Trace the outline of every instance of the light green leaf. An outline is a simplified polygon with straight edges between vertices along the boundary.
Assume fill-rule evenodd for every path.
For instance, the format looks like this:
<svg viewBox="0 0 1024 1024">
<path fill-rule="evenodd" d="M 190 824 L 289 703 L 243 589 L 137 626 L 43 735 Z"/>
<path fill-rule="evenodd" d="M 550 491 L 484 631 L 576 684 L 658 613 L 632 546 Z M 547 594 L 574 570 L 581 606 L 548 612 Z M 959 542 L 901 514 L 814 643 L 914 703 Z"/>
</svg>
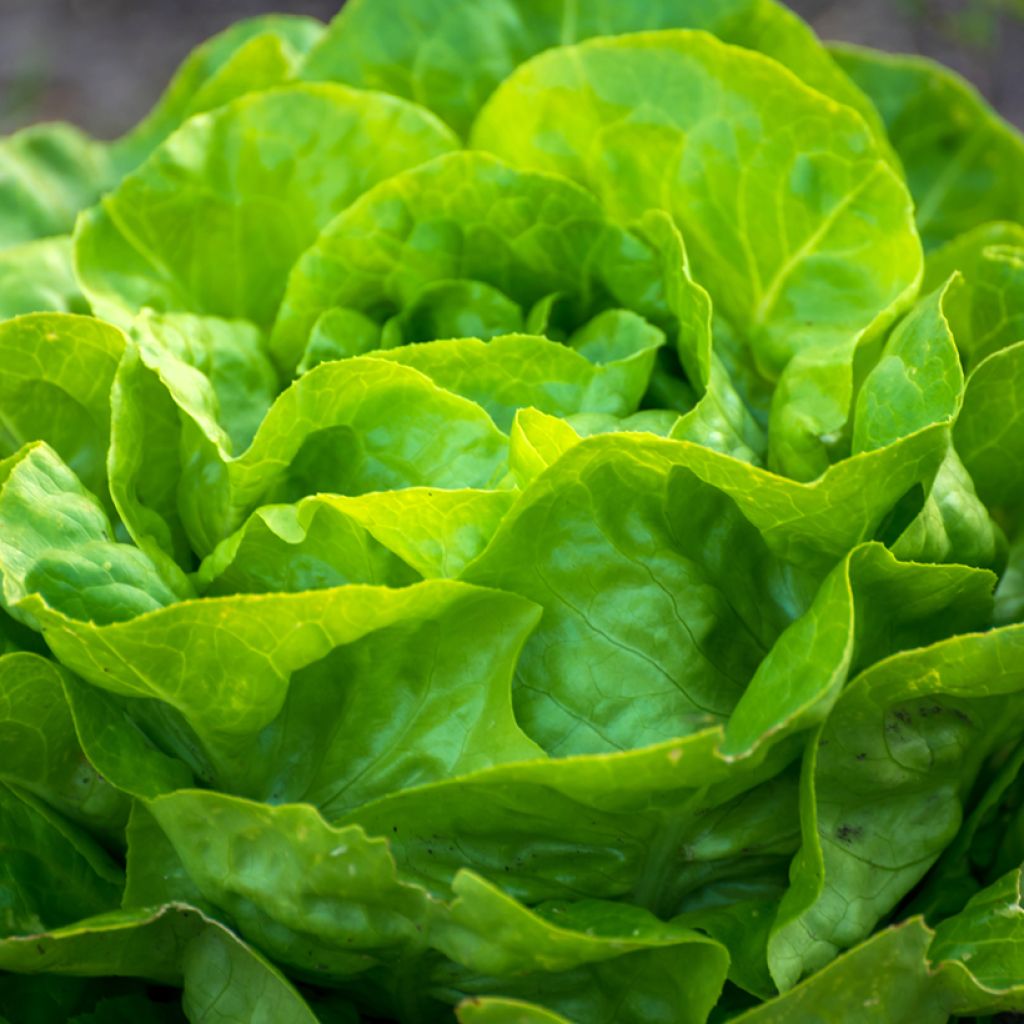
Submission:
<svg viewBox="0 0 1024 1024">
<path fill-rule="evenodd" d="M 797 476 L 812 477 L 825 467 L 830 434 L 843 429 L 853 394 L 852 362 L 857 347 L 879 334 L 911 302 L 920 280 L 922 260 L 908 193 L 860 117 L 804 87 L 773 62 L 698 32 L 674 31 L 600 40 L 552 50 L 516 70 L 493 94 L 474 125 L 473 143 L 520 166 L 561 173 L 591 188 L 615 217 L 632 221 L 650 208 L 668 211 L 683 232 L 697 278 L 708 288 L 717 309 L 746 341 L 760 373 L 774 381 L 797 358 L 776 398 L 777 437 L 772 440 L 775 461 Z"/>
<path fill-rule="evenodd" d="M 857 398 L 853 435 L 853 452 L 860 452 L 880 448 L 931 424 L 952 421 L 958 411 L 964 380 L 956 344 L 947 317 L 947 303 L 950 296 L 965 287 L 961 278 L 955 276 L 943 287 L 918 303 L 890 334 L 879 360 L 865 379 Z"/>
<path fill-rule="evenodd" d="M 959 1014 L 990 1014 L 1002 1011 L 1020 1011 L 1024 1004 L 1024 911 L 1021 888 L 1021 868 L 1016 868 L 974 896 L 960 913 L 938 924 L 928 957 L 942 967 L 946 984 L 956 992 L 955 1011 Z"/>
<path fill-rule="evenodd" d="M 0 251 L 0 320 L 35 312 L 89 313 L 88 304 L 81 294 L 73 273 L 70 237 L 61 236 L 21 244 Z"/>
<path fill-rule="evenodd" d="M 63 680 L 65 695 L 83 751 L 99 774 L 123 792 L 137 797 L 149 797 L 195 784 L 195 777 L 204 767 L 195 753 L 198 742 L 172 710 L 155 700 L 123 698 L 65 674 Z M 176 746 L 184 757 L 169 755 L 162 748 Z"/>
<path fill-rule="evenodd" d="M 918 917 L 898 926 L 882 931 L 833 962 L 792 990 L 735 1018 L 735 1024 L 875 1024 L 882 1019 L 889 1024 L 944 1024 L 949 1018 L 950 1000 L 933 981 L 926 959 L 932 933 Z"/>
<path fill-rule="evenodd" d="M 298 362 L 314 325 L 321 314 L 337 309 L 358 313 L 379 321 L 415 308 L 425 292 L 447 281 L 473 282 L 499 292 L 523 311 L 555 293 L 560 296 L 560 318 L 570 332 L 606 308 L 622 307 L 657 323 L 669 317 L 663 286 L 662 257 L 639 237 L 611 224 L 592 195 L 556 177 L 518 171 L 482 153 L 457 152 L 382 182 L 330 223 L 293 268 L 272 336 L 272 352 L 280 365 L 289 370 Z M 551 336 L 550 326 L 537 327 Z"/>
<path fill-rule="evenodd" d="M 565 416 L 583 411 L 623 416 L 635 412 L 646 389 L 657 348 L 665 341 L 659 331 L 627 311 L 611 311 L 598 318 L 607 321 L 602 327 L 594 327 L 594 333 L 601 332 L 600 341 L 610 349 L 607 360 L 589 357 L 572 343 L 568 346 L 536 336 L 507 335 L 484 342 L 470 338 L 407 346 L 375 353 L 378 358 L 388 358 L 416 368 L 442 387 L 480 403 L 503 431 L 510 428 L 517 408 L 532 407 L 551 415 Z M 617 327 L 611 319 L 638 321 L 635 332 Z"/>
<path fill-rule="evenodd" d="M 291 265 L 329 219 L 375 182 L 453 148 L 450 134 L 426 112 L 391 97 L 361 93 L 334 85 L 290 86 L 246 96 L 183 125 L 148 160 L 80 220 L 75 233 L 76 267 L 82 287 L 97 315 L 124 324 L 144 305 L 162 312 L 181 311 L 250 320 L 263 327 L 272 321 Z"/>
<path fill-rule="evenodd" d="M 512 670 L 525 637 L 536 622 L 536 609 L 519 597 L 440 580 L 401 589 L 353 586 L 294 594 L 254 595 L 180 602 L 161 611 L 105 626 L 68 617 L 33 594 L 22 605 L 47 628 L 47 639 L 58 658 L 94 686 L 139 704 L 136 718 L 159 747 L 226 789 L 278 799 L 306 799 L 343 806 L 398 788 L 538 752 L 513 722 L 509 692 Z M 140 757 L 138 740 L 124 750 L 114 747 L 103 768 L 128 767 Z M 135 793 L 138 779 L 111 777 L 115 785 Z M 372 719 L 380 724 L 372 730 L 356 724 Z M 264 753 L 253 761 L 254 742 Z"/>
<path fill-rule="evenodd" d="M 257 510 L 240 530 L 227 539 L 201 564 L 197 579 L 206 594 L 314 589 L 351 583 L 406 584 L 419 578 L 456 577 L 486 545 L 515 498 L 512 491 L 410 489 L 373 492 L 356 497 L 316 495 L 291 506 L 265 506 Z"/>
<path fill-rule="evenodd" d="M 757 532 L 724 494 L 685 471 L 692 446 L 643 439 L 642 435 L 605 435 L 578 444 L 536 481 L 507 516 L 488 548 L 465 572 L 465 579 L 523 594 L 546 609 L 543 620 L 527 646 L 517 672 L 516 710 L 525 730 L 552 754 L 563 755 L 626 749 L 681 736 L 725 720 L 757 666 L 793 611 L 785 597 L 784 569 Z M 716 543 L 708 545 L 709 524 L 715 523 Z"/>
<path fill-rule="evenodd" d="M 79 211 L 95 202 L 101 193 L 112 184 L 114 174 L 106 147 L 90 139 L 70 124 L 50 123 L 28 127 L 0 141 L 0 249 L 37 239 L 69 234 Z"/>
<path fill-rule="evenodd" d="M 106 501 L 106 459 L 110 438 L 110 389 L 126 342 L 123 334 L 114 327 L 87 317 L 40 313 L 0 323 L 0 455 L 11 455 L 29 441 L 47 441 L 95 495 Z"/>
<path fill-rule="evenodd" d="M 508 441 L 479 405 L 441 389 L 415 369 L 367 356 L 320 365 L 307 373 L 279 396 L 259 427 L 251 446 L 233 461 L 207 440 L 183 470 L 178 486 L 179 504 L 194 549 L 204 554 L 240 525 L 248 513 L 267 501 L 291 501 L 322 491 L 351 495 L 414 486 L 445 488 L 485 488 L 497 484 L 506 473 Z"/>
<path fill-rule="evenodd" d="M 156 799 L 149 806 L 203 897 L 230 914 L 242 933 L 278 961 L 314 977 L 350 978 L 426 944 L 422 934 L 434 902 L 424 890 L 399 878 L 385 840 L 368 838 L 359 827 L 332 828 L 307 804 L 273 807 L 242 801 L 211 792 L 185 790 Z"/>
<path fill-rule="evenodd" d="M 885 54 L 865 48 L 842 45 L 832 47 L 832 53 L 842 68 L 876 105 L 904 168 L 916 205 L 916 220 L 926 247 L 930 249 L 989 220 L 1024 220 L 1024 140 L 1016 130 L 1000 118 L 969 83 L 948 69 L 922 57 Z"/>
<path fill-rule="evenodd" d="M 225 926 L 186 904 L 169 904 L 161 907 L 114 911 L 56 929 L 22 937 L 12 937 L 0 942 L 0 966 L 9 971 L 93 976 L 118 975 L 184 986 L 183 1009 L 192 1024 L 223 1024 L 267 1020 L 289 1024 L 316 1024 L 317 1018 L 282 974 Z"/>
<path fill-rule="evenodd" d="M 983 361 L 969 377 L 964 394 L 963 407 L 954 431 L 955 444 L 983 499 L 989 504 L 1018 505 L 1024 501 L 1024 340 L 993 354 Z"/>
<path fill-rule="evenodd" d="M 111 155 L 121 176 L 133 170 L 162 142 L 189 117 L 225 104 L 247 93 L 268 89 L 292 78 L 301 58 L 317 41 L 323 31 L 323 25 L 312 18 L 283 15 L 265 15 L 239 21 L 194 49 L 178 69 L 157 103 L 144 119 L 111 147 Z"/>
<path fill-rule="evenodd" d="M 146 365 L 159 372 L 178 396 L 190 396 L 212 392 L 205 409 L 194 399 L 187 409 L 203 409 L 212 421 L 222 426 L 231 450 L 239 453 L 249 445 L 278 392 L 277 375 L 267 354 L 262 334 L 251 323 L 185 314 L 160 315 L 146 311 L 132 324 L 132 336 L 141 349 Z M 198 373 L 189 373 L 187 367 L 193 368 Z"/>
<path fill-rule="evenodd" d="M 303 71 L 304 78 L 336 80 L 407 96 L 433 109 L 459 132 L 465 133 L 489 93 L 519 65 L 540 51 L 598 36 L 674 28 L 705 29 L 734 44 L 760 51 L 780 62 L 814 88 L 856 109 L 871 123 L 879 121 L 868 100 L 842 75 L 808 27 L 783 5 L 761 0 L 651 0 L 647 2 L 602 0 L 581 5 L 565 0 L 499 0 L 482 10 L 469 0 L 432 0 L 426 3 L 407 0 L 349 0 L 307 59 Z"/>
<path fill-rule="evenodd" d="M 135 547 L 114 541 L 110 522 L 98 502 L 45 442 L 29 445 L 0 465 L 0 603 L 17 619 L 37 629 L 40 620 L 18 606 L 30 595 L 78 621 L 101 623 L 123 621 L 172 603 L 178 598 L 146 556 Z"/>
</svg>

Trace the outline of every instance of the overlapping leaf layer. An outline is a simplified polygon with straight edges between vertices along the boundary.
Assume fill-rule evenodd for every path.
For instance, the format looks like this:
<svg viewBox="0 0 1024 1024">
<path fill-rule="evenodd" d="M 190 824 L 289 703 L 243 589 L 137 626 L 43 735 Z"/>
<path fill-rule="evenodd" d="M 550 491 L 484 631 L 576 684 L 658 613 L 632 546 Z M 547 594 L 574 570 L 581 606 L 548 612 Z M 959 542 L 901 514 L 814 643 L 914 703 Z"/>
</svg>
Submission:
<svg viewBox="0 0 1024 1024">
<path fill-rule="evenodd" d="M 0 142 L 0 1021 L 93 1024 L 126 1022 L 576 1024 L 935 1023 L 1024 1009 L 1024 143 L 962 82 L 930 63 L 820 45 L 804 24 L 771 0 L 351 0 L 331 25 L 282 16 L 243 22 L 197 49 L 144 123 L 114 144 L 95 143 L 67 126 L 39 126 Z"/>
</svg>

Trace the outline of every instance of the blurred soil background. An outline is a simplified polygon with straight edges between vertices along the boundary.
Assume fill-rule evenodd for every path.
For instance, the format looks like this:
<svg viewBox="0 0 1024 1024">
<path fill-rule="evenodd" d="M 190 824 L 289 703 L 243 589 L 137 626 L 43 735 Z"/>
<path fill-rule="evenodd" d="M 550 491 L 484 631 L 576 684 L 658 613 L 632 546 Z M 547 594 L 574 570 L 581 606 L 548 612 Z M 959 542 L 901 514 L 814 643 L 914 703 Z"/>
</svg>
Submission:
<svg viewBox="0 0 1024 1024">
<path fill-rule="evenodd" d="M 308 14 L 327 20 L 339 9 L 339 0 L 0 0 L 0 135 L 38 120 L 67 119 L 101 138 L 115 137 L 137 121 L 152 105 L 179 62 L 200 41 L 239 18 L 272 10 Z M 793 0 L 790 5 L 808 20 L 823 38 L 861 43 L 888 50 L 921 53 L 941 60 L 969 78 L 1007 118 L 1024 128 L 1024 0 Z"/>
</svg>

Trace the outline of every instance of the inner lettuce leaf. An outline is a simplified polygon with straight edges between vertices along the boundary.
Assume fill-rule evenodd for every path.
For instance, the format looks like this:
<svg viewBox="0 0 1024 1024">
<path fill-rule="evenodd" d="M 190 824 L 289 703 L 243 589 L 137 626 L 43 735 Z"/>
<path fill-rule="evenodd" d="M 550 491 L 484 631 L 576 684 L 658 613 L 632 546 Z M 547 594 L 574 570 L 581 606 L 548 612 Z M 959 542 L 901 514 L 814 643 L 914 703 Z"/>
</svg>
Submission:
<svg viewBox="0 0 1024 1024">
<path fill-rule="evenodd" d="M 64 125 L 32 126 L 0 142 L 0 850 L 0 1024 L 359 1024 L 940 1023 L 1024 1012 L 1021 866 L 1024 861 L 1024 235 L 1020 138 L 960 79 L 925 61 L 822 43 L 774 0 L 570 3 L 565 0 L 350 0 L 332 22 L 275 14 L 240 21 L 193 51 L 147 118 L 109 144 Z"/>
<path fill-rule="evenodd" d="M 816 476 L 829 462 L 827 450 L 840 442 L 854 390 L 853 363 L 859 347 L 869 343 L 911 302 L 922 275 L 922 258 L 907 190 L 860 117 L 804 87 L 770 60 L 698 32 L 674 31 L 596 40 L 547 52 L 517 69 L 494 93 L 473 126 L 472 143 L 522 166 L 564 174 L 593 190 L 616 217 L 630 220 L 653 208 L 666 209 L 682 230 L 697 276 L 745 346 L 758 373 L 777 384 L 772 406 L 771 458 L 788 473 L 804 478 Z M 647 82 L 656 76 L 661 86 L 652 98 Z"/>
<path fill-rule="evenodd" d="M 569 330 L 606 309 L 622 307 L 655 322 L 668 316 L 656 254 L 643 240 L 611 223 L 592 195 L 552 175 L 523 172 L 483 154 L 459 152 L 383 182 L 331 222 L 293 268 L 273 330 L 271 347 L 281 367 L 294 367 L 318 316 L 335 308 L 362 314 L 380 322 L 401 312 L 408 322 L 427 291 L 449 281 L 471 281 L 507 298 L 524 318 L 549 295 L 559 298 L 555 309 Z M 405 340 L 400 323 L 390 336 Z M 506 319 L 507 333 L 515 333 L 516 321 Z M 427 340 L 412 334 L 410 341 Z"/>
</svg>

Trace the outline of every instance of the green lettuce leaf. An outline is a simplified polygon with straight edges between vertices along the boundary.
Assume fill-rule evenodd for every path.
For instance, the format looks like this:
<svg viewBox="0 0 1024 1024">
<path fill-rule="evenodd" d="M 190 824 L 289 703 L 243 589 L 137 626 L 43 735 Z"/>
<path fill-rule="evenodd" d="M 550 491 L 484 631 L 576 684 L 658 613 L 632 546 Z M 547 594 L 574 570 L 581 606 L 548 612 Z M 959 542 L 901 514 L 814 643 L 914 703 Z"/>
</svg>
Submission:
<svg viewBox="0 0 1024 1024">
<path fill-rule="evenodd" d="M 88 976 L 118 975 L 183 986 L 182 1002 L 185 1015 L 191 1022 L 256 1021 L 262 1017 L 287 1024 L 316 1024 L 317 1019 L 292 985 L 272 965 L 225 926 L 186 904 L 169 904 L 161 907 L 114 911 L 37 934 L 10 937 L 0 941 L 0 965 L 7 971 Z M 100 1015 L 82 1018 L 83 1024 L 116 1021 L 109 1006 Z M 146 1007 L 147 1020 L 160 1011 Z M 138 1013 L 138 1001 L 132 1000 L 132 1008 Z"/>
<path fill-rule="evenodd" d="M 0 736 L 6 752 L 0 771 L 0 779 L 32 793 L 57 811 L 108 842 L 116 842 L 121 838 L 128 814 L 128 802 L 95 769 L 83 753 L 65 697 L 63 685 L 64 673 L 54 662 L 32 653 L 12 653 L 0 657 Z"/>
<path fill-rule="evenodd" d="M 118 329 L 91 318 L 56 314 L 35 314 L 0 323 L 0 406 L 3 410 L 3 424 L 0 428 L 0 456 L 11 456 L 28 442 L 45 441 L 52 447 L 95 495 L 107 501 L 107 454 L 110 443 L 110 390 L 126 343 Z"/>
<path fill-rule="evenodd" d="M 283 84 L 294 76 L 301 58 L 317 41 L 323 31 L 323 25 L 312 18 L 282 15 L 265 15 L 239 21 L 195 48 L 177 70 L 161 97 L 146 117 L 111 147 L 111 156 L 121 176 L 133 170 L 182 123 L 194 115 L 214 109 L 250 92 L 258 92 Z"/>
<path fill-rule="evenodd" d="M 357 92 L 336 85 L 297 85 L 251 94 L 185 124 L 79 221 L 75 233 L 76 267 L 82 288 L 97 314 L 116 323 L 127 323 L 141 307 L 247 319 L 264 326 L 272 321 L 291 265 L 329 219 L 374 182 L 453 148 L 449 133 L 426 112 L 394 98 Z M 298 162 L 287 155 L 299 149 L 304 155 Z M 390 144 L 383 149 L 378 142 L 386 133 Z"/>
<path fill-rule="evenodd" d="M 644 34 L 552 50 L 516 70 L 491 97 L 474 126 L 472 143 L 522 166 L 561 173 L 593 189 L 616 218 L 633 219 L 652 207 L 670 213 L 684 234 L 698 280 L 708 288 L 718 310 L 744 339 L 759 373 L 778 384 L 773 405 L 771 445 L 775 463 L 805 480 L 821 473 L 844 427 L 853 395 L 853 358 L 912 301 L 921 277 L 922 260 L 908 193 L 860 117 L 827 101 L 757 54 L 724 45 L 704 33 L 679 31 Z"/>
<path fill-rule="evenodd" d="M 967 795 L 985 757 L 1020 726 L 1017 693 L 1024 684 L 1020 651 L 1024 636 L 1020 628 L 1009 627 L 984 633 L 953 637 L 932 646 L 896 654 L 867 669 L 847 687 L 806 752 L 801 807 L 804 841 L 791 869 L 792 886 L 783 901 L 768 949 L 773 976 L 782 989 L 792 986 L 804 973 L 826 964 L 837 951 L 861 941 L 926 872 L 957 833 Z"/>
<path fill-rule="evenodd" d="M 865 48 L 843 45 L 830 48 L 839 65 L 875 103 L 904 169 L 916 208 L 916 220 L 925 247 L 931 249 L 986 221 L 1024 219 L 1024 141 L 1019 132 L 1000 118 L 969 83 L 948 69 L 922 57 L 885 54 Z"/>
<path fill-rule="evenodd" d="M 481 153 L 458 152 L 382 182 L 331 222 L 295 264 L 273 332 L 271 346 L 280 366 L 290 369 L 297 364 L 318 317 L 334 309 L 363 315 L 382 323 L 401 313 L 408 319 L 425 297 L 445 282 L 469 282 L 499 293 L 524 315 L 544 300 L 557 295 L 558 322 L 544 327 L 565 326 L 568 334 L 599 312 L 619 306 L 656 322 L 667 318 L 659 254 L 640 238 L 610 223 L 592 195 L 555 176 L 518 171 Z M 422 341 L 422 337 L 395 319 L 390 330 L 396 340 Z M 456 309 L 472 308 L 472 293 L 466 284 Z M 505 318 L 503 334 L 517 331 L 517 320 Z"/>
<path fill-rule="evenodd" d="M 64 235 L 20 244 L 0 251 L 0 320 L 35 312 L 52 312 L 89 313 L 88 304 L 81 294 L 72 270 L 72 252 L 70 239 Z"/>
<path fill-rule="evenodd" d="M 70 233 L 80 210 L 93 204 L 114 181 L 114 173 L 107 149 L 68 124 L 51 123 L 31 126 L 0 140 L 0 250 L 26 242 Z"/>
<path fill-rule="evenodd" d="M 302 72 L 304 78 L 335 80 L 406 96 L 432 109 L 461 133 L 466 133 L 476 112 L 499 82 L 530 57 L 544 50 L 598 36 L 677 28 L 704 29 L 729 43 L 760 51 L 782 63 L 811 86 L 858 111 L 883 134 L 877 115 L 862 93 L 843 76 L 808 27 L 787 8 L 770 0 L 667 0 L 589 3 L 582 6 L 560 0 L 503 0 L 484 11 L 468 1 L 413 3 L 408 0 L 350 0 L 306 59 Z"/>
</svg>

